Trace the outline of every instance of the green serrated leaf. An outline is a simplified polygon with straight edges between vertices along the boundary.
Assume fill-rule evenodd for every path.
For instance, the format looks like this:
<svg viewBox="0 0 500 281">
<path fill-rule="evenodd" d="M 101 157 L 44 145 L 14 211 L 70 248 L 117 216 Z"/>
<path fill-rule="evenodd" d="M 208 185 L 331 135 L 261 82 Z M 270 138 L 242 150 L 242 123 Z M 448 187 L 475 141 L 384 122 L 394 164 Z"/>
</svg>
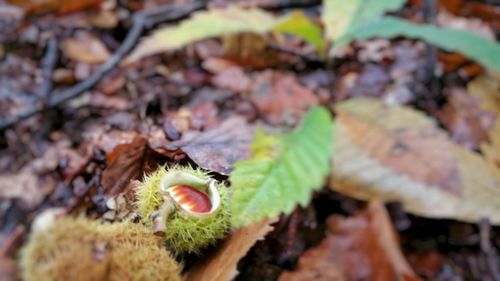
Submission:
<svg viewBox="0 0 500 281">
<path fill-rule="evenodd" d="M 250 146 L 252 154 L 254 159 L 259 158 L 268 158 L 275 159 L 279 154 L 282 143 L 282 138 L 272 135 L 267 135 L 264 131 L 260 129 L 256 131 L 254 140 Z"/>
<path fill-rule="evenodd" d="M 171 26 L 158 29 L 151 35 L 142 40 L 138 46 L 125 60 L 126 63 L 136 61 L 144 57 L 162 52 L 176 49 L 197 41 L 213 37 L 229 34 L 248 32 L 262 34 L 273 31 L 288 33 L 300 38 L 314 45 L 319 48 L 323 48 L 323 43 L 320 28 L 309 20 L 302 12 L 297 12 L 281 17 L 276 17 L 270 13 L 259 9 L 244 9 L 236 7 L 229 7 L 231 8 L 206 10 L 194 13 L 192 17 L 183 21 L 178 26 Z"/>
<path fill-rule="evenodd" d="M 385 12 L 399 9 L 406 1 L 404 0 L 351 0 L 347 1 L 343 0 L 325 0 L 323 4 L 324 5 L 322 17 L 325 26 L 327 39 L 334 41 L 349 33 L 354 29 L 359 26 L 365 25 L 383 16 Z"/>
<path fill-rule="evenodd" d="M 259 145 L 259 156 L 249 160 L 237 163 L 229 178 L 233 189 L 232 226 L 239 227 L 260 220 L 266 217 L 273 217 L 282 212 L 289 213 L 294 209 L 297 204 L 304 206 L 310 201 L 311 191 L 320 187 L 329 170 L 329 159 L 332 152 L 331 148 L 332 120 L 328 111 L 320 106 L 308 111 L 299 130 L 281 138 L 279 153 L 273 157 L 262 157 L 262 149 L 263 145 Z M 277 143 L 261 134 L 256 136 L 254 143 Z M 267 145 L 270 156 L 274 150 L 275 145 Z"/>
<path fill-rule="evenodd" d="M 376 37 L 392 38 L 402 36 L 410 38 L 420 39 L 432 43 L 441 48 L 448 51 L 457 51 L 475 60 L 488 68 L 496 70 L 500 69 L 500 44 L 466 31 L 446 28 L 440 28 L 432 25 L 424 24 L 418 25 L 407 21 L 392 17 L 386 17 L 368 25 L 357 28 L 336 42 L 334 49 L 349 43 L 355 39 L 366 39 Z"/>
</svg>

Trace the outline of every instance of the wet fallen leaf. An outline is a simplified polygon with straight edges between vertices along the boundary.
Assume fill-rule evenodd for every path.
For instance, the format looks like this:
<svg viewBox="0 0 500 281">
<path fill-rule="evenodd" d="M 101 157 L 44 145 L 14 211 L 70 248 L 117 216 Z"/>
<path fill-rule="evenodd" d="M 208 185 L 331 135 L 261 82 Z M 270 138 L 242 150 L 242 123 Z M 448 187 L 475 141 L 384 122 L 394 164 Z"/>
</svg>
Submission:
<svg viewBox="0 0 500 281">
<path fill-rule="evenodd" d="M 279 281 L 312 280 L 344 280 L 348 281 L 363 280 L 379 281 L 396 280 L 414 281 L 420 280 L 411 269 L 400 250 L 397 235 L 383 204 L 378 201 L 371 201 L 366 209 L 357 213 L 354 217 L 346 218 L 336 215 L 330 216 L 327 220 L 327 236 L 320 245 L 305 252 L 299 261 L 297 269 L 292 272 L 285 272 L 280 277 Z"/>
<path fill-rule="evenodd" d="M 138 135 L 136 132 L 130 131 L 121 131 L 115 130 L 108 132 L 103 128 L 97 128 L 89 138 L 92 143 L 94 143 L 107 154 L 111 154 L 118 145 L 123 144 L 132 143 L 133 141 Z"/>
<path fill-rule="evenodd" d="M 40 82 L 36 80 L 41 74 L 37 66 L 36 62 L 28 57 L 8 53 L 3 60 L 0 60 L 0 117 L 12 116 L 19 114 L 29 109 L 32 105 L 35 94 L 40 86 Z"/>
<path fill-rule="evenodd" d="M 382 66 L 378 64 L 369 63 L 364 65 L 359 73 L 353 72 L 347 73 L 346 75 L 342 76 L 337 85 L 338 92 L 338 98 L 355 97 L 378 97 L 384 94 L 385 90 L 390 85 L 391 79 L 388 71 Z"/>
<path fill-rule="evenodd" d="M 92 25 L 96 27 L 106 29 L 110 29 L 116 27 L 119 21 L 119 19 L 117 13 L 110 11 L 103 10 L 98 12 L 89 14 L 87 17 L 88 22 Z"/>
<path fill-rule="evenodd" d="M 103 108 L 111 110 L 124 111 L 128 109 L 132 106 L 131 100 L 127 98 L 122 96 L 109 96 L 96 92 L 91 95 L 90 104 L 95 107 L 99 108 Z"/>
<path fill-rule="evenodd" d="M 110 53 L 102 42 L 96 37 L 90 33 L 86 32 L 80 31 L 72 38 L 66 38 L 63 40 L 61 48 L 65 56 L 75 61 L 84 63 L 95 64 L 99 64 L 104 62 L 110 57 Z"/>
<path fill-rule="evenodd" d="M 252 81 L 244 72 L 240 67 L 232 66 L 228 68 L 221 71 L 215 75 L 212 79 L 212 83 L 216 86 L 223 89 L 227 89 L 236 93 L 244 93 L 251 89 Z"/>
<path fill-rule="evenodd" d="M 180 140 L 174 142 L 163 144 L 167 150 L 173 150 L 180 149 L 186 153 L 196 164 L 205 169 L 219 173 L 227 176 L 231 171 L 235 162 L 243 160 L 250 156 L 249 145 L 253 137 L 253 128 L 247 124 L 245 120 L 239 117 L 234 117 L 224 121 L 219 127 L 205 132 L 197 132 L 191 131 L 185 132 Z"/>
<path fill-rule="evenodd" d="M 0 257 L 0 280 L 5 281 L 14 281 L 18 280 L 17 275 L 17 267 L 15 259 L 4 257 Z"/>
<path fill-rule="evenodd" d="M 143 170 L 145 153 L 147 148 L 147 139 L 140 135 L 136 135 L 131 139 L 125 139 L 114 147 L 111 151 L 107 153 L 106 158 L 107 167 L 103 172 L 101 181 L 106 191 L 107 197 L 114 196 L 124 191 L 125 187 L 129 184 L 130 180 L 138 178 Z"/>
<path fill-rule="evenodd" d="M 251 92 L 250 98 L 268 122 L 274 125 L 283 124 L 295 124 L 305 110 L 319 103 L 318 99 L 311 90 L 299 84 L 293 75 L 275 71 L 267 70 L 258 75 L 255 80 L 255 84 Z"/>
<path fill-rule="evenodd" d="M 63 14 L 74 12 L 88 8 L 95 7 L 103 1 L 101 0 L 40 0 L 36 1 L 28 0 L 6 0 L 10 3 L 22 7 L 29 14 L 41 14 L 49 12 L 54 12 L 58 13 Z"/>
<path fill-rule="evenodd" d="M 233 279 L 238 274 L 237 267 L 239 260 L 245 256 L 250 248 L 259 240 L 264 239 L 264 236 L 273 229 L 271 225 L 276 219 L 266 219 L 241 228 L 237 230 L 224 240 L 221 246 L 207 257 L 199 262 L 184 275 L 184 281 L 228 281 Z"/>
<path fill-rule="evenodd" d="M 328 258 L 329 250 L 326 251 L 320 248 L 314 248 L 305 252 L 299 260 L 297 268 L 291 272 L 283 272 L 277 281 L 302 281 L 306 280 L 323 281 L 347 281 L 338 265 L 335 264 Z"/>
<path fill-rule="evenodd" d="M 445 133 L 437 127 L 435 122 L 421 113 L 406 107 L 393 107 L 385 106 L 379 101 L 368 99 L 354 99 L 337 105 L 336 131 L 333 143 L 334 150 L 332 188 L 348 195 L 363 199 L 378 198 L 389 201 L 401 201 L 407 211 L 424 216 L 439 218 L 451 218 L 477 223 L 482 217 L 487 217 L 494 223 L 500 223 L 498 198 L 500 194 L 500 171 L 492 167 L 478 154 L 465 149 L 449 140 Z"/>
<path fill-rule="evenodd" d="M 24 209 L 30 210 L 38 206 L 49 193 L 55 188 L 55 180 L 49 176 L 38 176 L 32 167 L 28 166 L 17 173 L 0 175 L 0 199 L 20 199 Z"/>
<path fill-rule="evenodd" d="M 408 260 L 413 269 L 420 275 L 430 278 L 434 277 L 440 270 L 446 257 L 436 251 L 427 251 L 425 252 L 416 254 L 412 254 L 408 256 Z"/>
<path fill-rule="evenodd" d="M 481 142 L 489 142 L 488 133 L 495 121 L 495 116 L 494 112 L 488 111 L 482 111 L 479 107 L 480 101 L 481 100 L 467 93 L 466 89 L 454 88 L 449 90 L 448 102 L 443 109 L 438 115 L 438 117 L 451 133 L 453 140 L 467 148 L 472 149 L 478 149 Z"/>
<path fill-rule="evenodd" d="M 485 142 L 481 143 L 481 151 L 490 162 L 500 168 L 500 75 L 492 73 L 490 74 L 479 77 L 472 81 L 468 85 L 468 89 L 471 94 L 481 99 L 480 107 L 484 110 L 492 111 L 496 113 L 496 121 L 488 133 L 489 138 L 489 142 Z"/>
</svg>

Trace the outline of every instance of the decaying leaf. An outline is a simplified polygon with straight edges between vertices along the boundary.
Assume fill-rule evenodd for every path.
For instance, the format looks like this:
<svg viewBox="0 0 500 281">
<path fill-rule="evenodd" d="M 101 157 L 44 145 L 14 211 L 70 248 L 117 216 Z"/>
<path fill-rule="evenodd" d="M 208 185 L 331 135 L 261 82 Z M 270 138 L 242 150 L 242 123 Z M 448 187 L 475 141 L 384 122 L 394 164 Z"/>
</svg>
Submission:
<svg viewBox="0 0 500 281">
<path fill-rule="evenodd" d="M 294 123 L 306 109 L 319 103 L 318 99 L 311 90 L 303 86 L 291 75 L 268 70 L 261 73 L 256 79 L 255 84 L 252 90 L 250 98 L 259 110 L 271 124 L 275 125 L 283 123 Z"/>
<path fill-rule="evenodd" d="M 17 275 L 17 265 L 15 259 L 0 256 L 0 280 L 5 281 L 13 281 L 18 280 Z"/>
<path fill-rule="evenodd" d="M 165 149 L 172 150 L 180 149 L 186 153 L 196 164 L 205 169 L 217 172 L 224 175 L 228 175 L 231 171 L 235 162 L 243 160 L 251 156 L 248 147 L 253 137 L 253 129 L 243 118 L 235 117 L 225 120 L 218 128 L 202 132 L 188 132 L 184 133 L 181 139 L 177 141 L 165 144 Z"/>
<path fill-rule="evenodd" d="M 336 215 L 329 217 L 327 221 L 327 236 L 320 245 L 305 252 L 299 261 L 297 269 L 292 272 L 285 272 L 280 277 L 279 281 L 318 280 L 350 281 L 365 280 L 377 281 L 398 280 L 413 281 L 420 280 L 411 269 L 399 248 L 398 238 L 383 204 L 379 201 L 371 201 L 366 209 L 358 213 L 353 218 L 346 218 Z"/>
<path fill-rule="evenodd" d="M 212 83 L 216 86 L 223 89 L 227 89 L 234 92 L 239 93 L 244 93 L 251 89 L 252 83 L 251 79 L 247 76 L 241 68 L 236 66 L 231 66 L 217 73 L 212 79 Z"/>
<path fill-rule="evenodd" d="M 159 29 L 150 36 L 144 39 L 125 61 L 126 63 L 136 61 L 144 57 L 162 52 L 176 49 L 200 40 L 222 35 L 245 32 L 249 32 L 261 34 L 273 31 L 277 31 L 292 34 L 319 47 L 323 45 L 318 26 L 314 25 L 303 13 L 294 13 L 290 16 L 276 17 L 269 13 L 258 9 L 243 9 L 234 6 L 226 9 L 214 9 L 207 11 L 201 11 L 194 14 L 191 18 L 184 21 L 177 26 Z M 295 29 L 291 30 L 289 26 L 292 21 L 296 24 Z"/>
<path fill-rule="evenodd" d="M 494 112 L 490 111 L 481 110 L 480 105 L 480 99 L 471 95 L 461 88 L 453 88 L 449 90 L 448 102 L 437 116 L 451 133 L 451 139 L 465 147 L 473 150 L 478 149 L 480 143 L 489 141 L 488 133 L 495 121 L 495 116 Z"/>
<path fill-rule="evenodd" d="M 225 281 L 231 280 L 238 274 L 237 267 L 238 261 L 245 256 L 248 251 L 258 240 L 262 240 L 266 234 L 272 230 L 271 224 L 276 220 L 273 219 L 266 219 L 241 228 L 237 230 L 228 237 L 225 240 L 219 248 L 210 255 L 199 262 L 185 274 L 184 281 Z"/>
<path fill-rule="evenodd" d="M 127 134 L 125 138 L 121 139 L 115 147 L 107 153 L 106 159 L 107 163 L 107 167 L 103 172 L 101 181 L 106 191 L 106 196 L 114 196 L 122 192 L 132 179 L 138 178 L 143 168 L 145 155 L 147 147 L 147 141 L 145 137 L 137 134 L 130 139 L 131 134 Z M 115 136 L 119 137 L 116 133 Z"/>
<path fill-rule="evenodd" d="M 31 14 L 36 15 L 45 13 L 50 12 L 55 12 L 60 14 L 64 14 L 74 12 L 92 7 L 98 6 L 103 0 L 43 0 L 39 1 L 25 0 L 9 0 L 6 2 L 19 6 L 23 8 L 27 14 Z"/>
<path fill-rule="evenodd" d="M 47 175 L 39 175 L 31 166 L 27 166 L 17 173 L 0 175 L 0 200 L 5 199 L 20 199 L 23 204 L 23 208 L 29 210 L 38 206 L 43 200 L 55 187 L 55 182 L 53 178 Z"/>
<path fill-rule="evenodd" d="M 500 223 L 500 205 L 498 200 L 500 193 L 500 172 L 492 167 L 478 154 L 465 149 L 449 140 L 445 133 L 437 127 L 434 121 L 417 111 L 404 107 L 386 107 L 379 101 L 368 99 L 354 99 L 337 105 L 336 133 L 333 142 L 335 154 L 333 162 L 333 173 L 331 188 L 352 196 L 363 199 L 378 197 L 388 201 L 401 201 L 407 211 L 424 216 L 440 218 L 452 218 L 475 223 L 484 217 L 488 217 L 493 223 Z"/>
<path fill-rule="evenodd" d="M 80 31 L 82 32 L 78 32 L 74 38 L 65 38 L 62 42 L 62 50 L 65 56 L 75 61 L 80 62 L 92 64 L 99 64 L 105 62 L 111 55 L 105 46 L 98 38 L 87 32 Z"/>
<path fill-rule="evenodd" d="M 496 120 L 488 134 L 489 142 L 484 142 L 480 145 L 481 151 L 489 162 L 500 168 L 500 74 L 490 73 L 490 74 L 479 77 L 469 83 L 468 88 L 469 92 L 473 95 L 480 98 L 481 102 L 480 107 L 484 110 L 496 112 Z"/>
</svg>

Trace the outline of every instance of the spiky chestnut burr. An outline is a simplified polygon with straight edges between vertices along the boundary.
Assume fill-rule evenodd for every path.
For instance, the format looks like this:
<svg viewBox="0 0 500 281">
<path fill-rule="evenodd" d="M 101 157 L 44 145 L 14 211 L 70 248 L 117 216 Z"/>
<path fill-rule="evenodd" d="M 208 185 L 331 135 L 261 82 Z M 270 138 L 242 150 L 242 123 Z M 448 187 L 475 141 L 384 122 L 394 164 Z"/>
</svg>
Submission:
<svg viewBox="0 0 500 281">
<path fill-rule="evenodd" d="M 39 230 L 32 233 L 27 244 L 22 248 L 19 261 L 23 279 L 27 281 L 44 280 L 70 280 L 79 281 L 102 280 L 129 280 L 133 281 L 154 280 L 180 281 L 181 267 L 164 248 L 162 239 L 154 235 L 141 224 L 128 222 L 112 223 L 107 223 L 81 218 L 74 218 L 67 217 L 57 219 Z"/>
<path fill-rule="evenodd" d="M 172 252 L 178 255 L 193 253 L 198 254 L 204 248 L 215 243 L 219 239 L 223 238 L 229 229 L 230 216 L 229 205 L 229 193 L 226 187 L 213 179 L 204 171 L 190 167 L 176 166 L 168 169 L 162 167 L 153 173 L 146 176 L 143 182 L 137 187 L 137 194 L 136 209 L 145 224 L 152 228 L 157 235 L 164 236 L 167 246 Z"/>
</svg>

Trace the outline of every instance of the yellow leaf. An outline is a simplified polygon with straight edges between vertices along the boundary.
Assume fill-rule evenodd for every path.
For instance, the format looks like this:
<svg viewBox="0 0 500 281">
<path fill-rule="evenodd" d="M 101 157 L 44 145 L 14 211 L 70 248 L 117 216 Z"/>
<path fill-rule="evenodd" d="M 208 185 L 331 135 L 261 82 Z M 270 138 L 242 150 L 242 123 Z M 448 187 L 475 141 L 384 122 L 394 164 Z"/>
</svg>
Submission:
<svg viewBox="0 0 500 281">
<path fill-rule="evenodd" d="M 334 150 L 332 188 L 357 198 L 363 199 L 380 198 L 386 201 L 401 201 L 407 211 L 423 216 L 439 218 L 451 218 L 475 223 L 486 216 L 495 223 L 500 223 L 500 173 L 478 154 L 461 147 L 450 140 L 444 131 L 438 128 L 434 121 L 418 111 L 405 107 L 387 107 L 379 101 L 368 99 L 355 99 L 344 102 L 336 107 L 337 117 L 333 144 Z"/>
<path fill-rule="evenodd" d="M 244 257 L 253 245 L 259 240 L 264 239 L 265 235 L 274 228 L 270 225 L 277 220 L 276 218 L 272 219 L 268 218 L 261 221 L 248 225 L 237 230 L 224 240 L 221 246 L 212 254 L 201 260 L 192 267 L 184 276 L 185 281 L 220 280 L 232 280 L 238 274 L 237 265 L 240 259 Z"/>
<path fill-rule="evenodd" d="M 288 16 L 284 18 L 281 22 L 274 27 L 273 30 L 288 33 L 296 36 L 313 45 L 320 51 L 324 48 L 324 41 L 322 37 L 322 32 L 321 28 L 313 23 L 305 16 L 303 12 L 299 11 L 295 11 Z"/>
<path fill-rule="evenodd" d="M 150 36 L 146 37 L 130 55 L 126 58 L 125 63 L 136 61 L 144 57 L 166 51 L 176 49 L 200 40 L 223 35 L 247 32 L 261 34 L 273 31 L 288 33 L 303 39 L 321 49 L 323 45 L 320 28 L 309 20 L 303 13 L 295 12 L 289 15 L 281 17 L 276 17 L 265 11 L 258 9 L 244 9 L 236 7 L 231 7 L 224 9 L 216 9 L 197 12 L 191 18 L 184 21 L 177 25 L 158 29 Z"/>
</svg>

